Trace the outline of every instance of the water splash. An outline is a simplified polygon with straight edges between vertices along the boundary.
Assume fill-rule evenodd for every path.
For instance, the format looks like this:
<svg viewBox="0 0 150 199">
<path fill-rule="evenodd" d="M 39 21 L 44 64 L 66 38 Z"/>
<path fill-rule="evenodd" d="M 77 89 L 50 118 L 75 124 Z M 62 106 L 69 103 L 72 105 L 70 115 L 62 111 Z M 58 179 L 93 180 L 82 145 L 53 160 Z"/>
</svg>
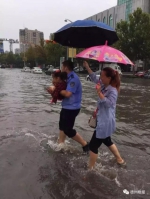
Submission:
<svg viewBox="0 0 150 199">
<path fill-rule="evenodd" d="M 30 133 L 26 133 L 25 136 L 33 137 L 36 141 L 37 139 L 34 135 Z"/>
<path fill-rule="evenodd" d="M 71 143 L 67 140 L 66 139 L 65 143 L 57 144 L 59 143 L 52 141 L 54 140 L 48 140 L 47 146 L 48 144 L 52 150 L 53 149 L 55 151 L 60 151 L 73 153 L 74 152 L 76 147 L 75 147 L 69 144 Z"/>
</svg>

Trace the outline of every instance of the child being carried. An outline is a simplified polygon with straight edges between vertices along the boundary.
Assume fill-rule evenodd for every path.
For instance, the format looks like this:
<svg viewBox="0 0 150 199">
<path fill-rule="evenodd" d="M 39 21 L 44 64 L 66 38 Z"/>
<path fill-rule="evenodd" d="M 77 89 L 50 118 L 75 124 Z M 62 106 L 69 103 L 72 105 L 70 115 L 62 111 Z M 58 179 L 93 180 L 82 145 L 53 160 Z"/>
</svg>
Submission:
<svg viewBox="0 0 150 199">
<path fill-rule="evenodd" d="M 57 71 L 56 71 L 52 74 L 52 78 L 53 78 L 52 82 L 54 86 L 51 86 L 47 88 L 47 90 L 52 96 L 51 104 L 52 103 L 56 103 L 58 99 L 59 100 L 62 100 L 64 97 L 59 93 L 63 90 L 66 90 L 67 84 L 67 74 L 66 72 L 62 72 L 59 70 Z"/>
</svg>

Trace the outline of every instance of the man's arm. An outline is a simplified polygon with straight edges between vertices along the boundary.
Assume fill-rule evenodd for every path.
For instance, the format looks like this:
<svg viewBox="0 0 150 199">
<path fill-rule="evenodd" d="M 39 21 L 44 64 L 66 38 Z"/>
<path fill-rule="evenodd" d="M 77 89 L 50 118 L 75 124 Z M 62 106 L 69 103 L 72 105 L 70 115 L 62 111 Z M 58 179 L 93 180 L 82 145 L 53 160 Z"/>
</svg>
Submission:
<svg viewBox="0 0 150 199">
<path fill-rule="evenodd" d="M 72 93 L 72 92 L 66 90 L 62 90 L 60 93 L 63 97 L 67 98 L 71 97 Z"/>
<path fill-rule="evenodd" d="M 66 98 L 67 98 L 71 97 L 73 93 L 75 93 L 78 87 L 79 81 L 78 83 L 78 79 L 74 79 L 74 77 L 67 85 L 67 86 L 66 90 L 63 90 L 59 93 Z"/>
</svg>

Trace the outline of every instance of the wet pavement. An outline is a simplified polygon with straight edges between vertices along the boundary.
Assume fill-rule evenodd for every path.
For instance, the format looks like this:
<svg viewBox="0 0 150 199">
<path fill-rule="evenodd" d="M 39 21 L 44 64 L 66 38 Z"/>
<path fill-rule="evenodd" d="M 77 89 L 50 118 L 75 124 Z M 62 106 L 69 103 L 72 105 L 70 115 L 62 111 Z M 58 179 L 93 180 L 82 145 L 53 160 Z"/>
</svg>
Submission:
<svg viewBox="0 0 150 199">
<path fill-rule="evenodd" d="M 99 151 L 98 162 L 94 171 L 88 171 L 86 167 L 88 156 L 82 154 L 82 150 L 80 145 L 68 139 L 62 152 L 56 143 L 58 134 L 58 126 L 60 107 L 60 102 L 55 105 L 50 105 L 50 96 L 44 89 L 51 81 L 51 77 L 44 74 L 39 74 L 25 73 L 17 69 L 0 69 L 0 166 L 0 199 L 60 199 L 64 198 L 69 199 L 87 199 L 91 198 L 96 199 L 150 199 L 150 80 L 144 79 L 123 78 L 119 97 L 117 105 L 117 129 L 112 138 L 118 147 L 123 157 L 127 163 L 127 167 L 121 168 L 117 165 L 113 156 L 104 145 Z M 86 140 L 90 140 L 93 130 L 88 126 L 87 122 L 90 115 L 96 106 L 96 96 L 94 83 L 85 81 L 85 77 L 81 76 L 81 80 L 83 85 L 83 95 L 82 110 L 76 121 L 75 127 Z"/>
</svg>

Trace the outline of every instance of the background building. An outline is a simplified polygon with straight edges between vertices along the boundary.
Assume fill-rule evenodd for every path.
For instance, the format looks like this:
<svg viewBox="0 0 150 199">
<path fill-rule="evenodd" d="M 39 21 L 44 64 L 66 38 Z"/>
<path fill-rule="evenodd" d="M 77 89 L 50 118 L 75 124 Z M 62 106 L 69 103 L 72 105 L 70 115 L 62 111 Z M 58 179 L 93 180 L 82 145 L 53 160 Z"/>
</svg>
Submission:
<svg viewBox="0 0 150 199">
<path fill-rule="evenodd" d="M 28 46 L 34 45 L 32 46 L 36 45 L 40 45 L 41 38 L 42 39 L 44 39 L 44 35 L 43 32 L 36 30 L 30 30 L 26 28 L 24 29 L 20 29 L 19 32 L 20 49 L 20 52 L 24 52 L 30 47 Z"/>
<path fill-rule="evenodd" d="M 15 54 L 20 54 L 20 48 L 16 48 L 15 50 Z"/>
<path fill-rule="evenodd" d="M 3 40 L 0 40 L 0 54 L 3 53 L 4 53 L 4 49 Z"/>
<path fill-rule="evenodd" d="M 49 40 L 54 40 L 54 33 L 50 33 Z"/>
<path fill-rule="evenodd" d="M 142 9 L 144 12 L 149 13 L 150 13 L 150 0 L 118 0 L 117 4 L 118 5 L 109 9 L 99 13 L 88 18 L 86 19 L 91 20 L 100 21 L 105 23 L 109 25 L 115 29 L 117 23 L 121 21 L 122 20 L 128 20 L 128 16 L 129 14 L 134 12 L 138 7 Z"/>
</svg>

